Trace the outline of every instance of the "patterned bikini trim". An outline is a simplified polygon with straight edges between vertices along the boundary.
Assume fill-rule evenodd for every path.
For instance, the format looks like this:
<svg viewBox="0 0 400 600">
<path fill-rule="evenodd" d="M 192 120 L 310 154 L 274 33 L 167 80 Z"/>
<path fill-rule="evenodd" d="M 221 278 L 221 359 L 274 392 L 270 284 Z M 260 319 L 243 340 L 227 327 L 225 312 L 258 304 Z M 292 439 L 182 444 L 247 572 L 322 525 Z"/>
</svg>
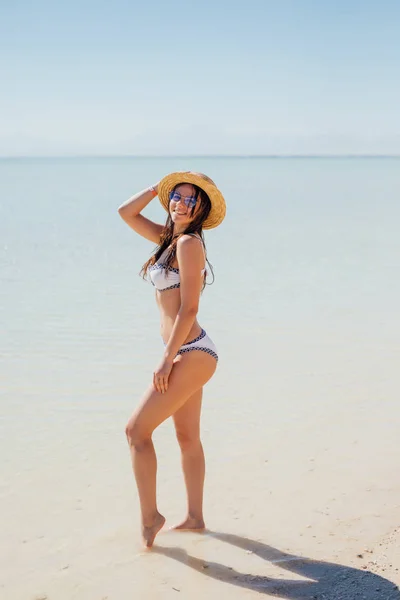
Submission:
<svg viewBox="0 0 400 600">
<path fill-rule="evenodd" d="M 201 331 L 201 332 L 198 337 L 190 341 L 185 343 L 184 346 L 195 343 L 196 342 L 200 340 L 206 336 L 206 332 L 203 328 Z"/>
<path fill-rule="evenodd" d="M 149 269 L 151 270 L 162 269 L 174 272 L 175 273 L 179 274 L 179 269 L 172 267 L 168 266 L 164 263 L 156 263 L 153 265 L 151 265 Z"/>
<path fill-rule="evenodd" d="M 180 283 L 176 284 L 175 284 L 166 288 L 159 290 L 157 291 L 161 292 L 165 292 L 165 291 L 177 288 L 180 288 Z"/>
<path fill-rule="evenodd" d="M 210 355 L 218 361 L 218 355 L 212 350 L 208 348 L 204 347 L 197 347 L 193 348 L 184 348 L 178 351 L 178 354 L 181 354 L 192 351 L 201 351 L 205 352 Z"/>
</svg>

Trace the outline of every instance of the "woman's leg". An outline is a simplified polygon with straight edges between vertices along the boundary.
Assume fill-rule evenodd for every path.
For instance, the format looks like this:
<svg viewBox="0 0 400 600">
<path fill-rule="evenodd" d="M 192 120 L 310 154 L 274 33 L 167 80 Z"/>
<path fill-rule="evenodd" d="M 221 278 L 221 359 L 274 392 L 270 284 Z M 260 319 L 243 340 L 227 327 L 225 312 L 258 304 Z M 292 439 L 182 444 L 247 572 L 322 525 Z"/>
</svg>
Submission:
<svg viewBox="0 0 400 600">
<path fill-rule="evenodd" d="M 204 530 L 205 526 L 203 518 L 203 493 L 205 473 L 205 464 L 203 448 L 200 438 L 200 417 L 202 401 L 202 388 L 195 392 L 185 403 L 182 407 L 173 414 L 173 418 L 177 437 L 181 450 L 183 470 L 187 493 L 188 508 L 187 517 L 182 523 L 174 528 L 182 530 L 195 530 L 199 531 Z"/>
<path fill-rule="evenodd" d="M 157 466 L 155 453 L 151 437 L 154 429 L 183 406 L 186 401 L 209 380 L 216 370 L 216 362 L 214 358 L 203 352 L 187 352 L 177 357 L 170 375 L 168 389 L 164 394 L 157 392 L 151 384 L 138 407 L 130 418 L 126 427 L 126 433 L 131 450 L 132 462 L 137 483 L 142 515 L 142 533 L 146 547 L 151 547 L 157 533 L 164 523 L 164 517 L 158 513 L 156 501 L 156 472 Z"/>
</svg>

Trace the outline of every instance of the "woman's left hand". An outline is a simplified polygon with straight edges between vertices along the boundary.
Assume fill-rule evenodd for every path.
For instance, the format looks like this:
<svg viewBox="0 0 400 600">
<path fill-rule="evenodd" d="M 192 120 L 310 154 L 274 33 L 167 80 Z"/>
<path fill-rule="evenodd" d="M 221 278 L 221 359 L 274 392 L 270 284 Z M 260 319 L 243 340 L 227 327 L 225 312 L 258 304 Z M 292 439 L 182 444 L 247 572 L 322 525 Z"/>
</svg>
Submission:
<svg viewBox="0 0 400 600">
<path fill-rule="evenodd" d="M 156 390 L 161 393 L 165 393 L 168 388 L 168 382 L 169 378 L 173 365 L 173 361 L 168 359 L 164 358 L 156 369 L 153 374 L 153 384 Z"/>
</svg>

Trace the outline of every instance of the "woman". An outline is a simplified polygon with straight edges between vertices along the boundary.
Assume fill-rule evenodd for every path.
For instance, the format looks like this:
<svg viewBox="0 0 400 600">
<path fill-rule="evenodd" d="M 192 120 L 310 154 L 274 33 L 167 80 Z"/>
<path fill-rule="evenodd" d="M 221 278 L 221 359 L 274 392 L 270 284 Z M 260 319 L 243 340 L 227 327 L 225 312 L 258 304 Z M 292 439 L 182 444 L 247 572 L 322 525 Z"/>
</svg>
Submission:
<svg viewBox="0 0 400 600">
<path fill-rule="evenodd" d="M 151 433 L 166 419 L 172 415 L 182 455 L 182 465 L 187 492 L 188 509 L 187 518 L 175 529 L 201 531 L 205 528 L 203 516 L 203 492 L 205 468 L 204 455 L 200 437 L 200 416 L 203 386 L 209 381 L 216 369 L 218 357 L 214 344 L 199 324 L 196 317 L 201 293 L 206 279 L 206 256 L 202 230 L 219 226 L 225 215 L 225 200 L 213 181 L 203 174 L 191 172 L 178 172 L 166 176 L 158 184 L 138 193 L 118 208 L 119 214 L 132 229 L 158 246 L 155 252 L 142 268 L 143 275 L 149 274 L 156 291 L 156 298 L 161 317 L 161 333 L 164 343 L 164 353 L 153 375 L 153 381 L 128 422 L 126 429 L 139 496 L 141 509 L 143 542 L 147 548 L 151 547 L 158 532 L 164 525 L 166 519 L 158 512 L 156 500 L 156 477 L 157 463 Z M 139 214 L 157 194 L 168 215 L 165 225 L 157 224 Z"/>
</svg>

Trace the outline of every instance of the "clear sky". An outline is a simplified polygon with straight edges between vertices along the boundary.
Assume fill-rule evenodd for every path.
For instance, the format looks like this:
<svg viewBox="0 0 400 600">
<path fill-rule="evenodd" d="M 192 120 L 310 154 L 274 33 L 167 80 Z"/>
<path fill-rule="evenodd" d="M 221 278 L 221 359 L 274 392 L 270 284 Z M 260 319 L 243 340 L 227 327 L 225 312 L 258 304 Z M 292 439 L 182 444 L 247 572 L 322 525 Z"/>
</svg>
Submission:
<svg viewBox="0 0 400 600">
<path fill-rule="evenodd" d="M 0 156 L 31 155 L 95 155 L 276 154 L 400 154 L 400 2 L 396 0 L 192 0 L 67 0 L 13 0 L 0 5 Z"/>
</svg>

